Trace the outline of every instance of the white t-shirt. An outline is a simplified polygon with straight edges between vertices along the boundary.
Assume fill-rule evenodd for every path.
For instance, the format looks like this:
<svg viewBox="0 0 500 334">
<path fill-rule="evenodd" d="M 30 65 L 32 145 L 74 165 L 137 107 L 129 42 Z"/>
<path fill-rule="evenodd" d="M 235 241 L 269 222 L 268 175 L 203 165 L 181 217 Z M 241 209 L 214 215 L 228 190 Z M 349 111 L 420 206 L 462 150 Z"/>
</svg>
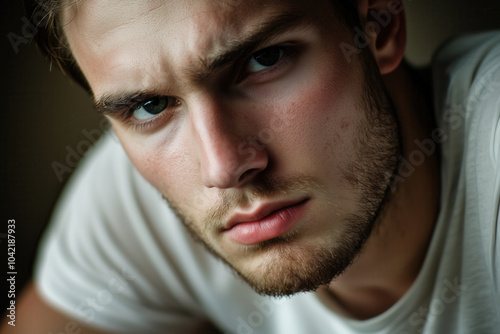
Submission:
<svg viewBox="0 0 500 334">
<path fill-rule="evenodd" d="M 299 294 L 291 298 L 275 299 L 258 295 L 223 264 L 192 239 L 180 222 L 165 204 L 159 192 L 144 180 L 133 167 L 113 134 L 106 135 L 85 159 L 63 195 L 51 225 L 44 238 L 36 269 L 36 284 L 47 301 L 81 323 L 124 333 L 203 333 L 203 325 L 208 320 L 226 333 L 307 334 L 336 333 L 500 333 L 500 42 L 500 32 L 467 37 L 450 43 L 440 50 L 434 62 L 435 104 L 438 127 L 435 138 L 442 146 L 442 181 L 441 210 L 426 259 L 416 280 L 407 293 L 387 311 L 371 319 L 360 321 L 346 318 L 333 312 L 316 293 Z M 428 140 L 421 145 L 424 155 L 433 145 Z"/>
</svg>

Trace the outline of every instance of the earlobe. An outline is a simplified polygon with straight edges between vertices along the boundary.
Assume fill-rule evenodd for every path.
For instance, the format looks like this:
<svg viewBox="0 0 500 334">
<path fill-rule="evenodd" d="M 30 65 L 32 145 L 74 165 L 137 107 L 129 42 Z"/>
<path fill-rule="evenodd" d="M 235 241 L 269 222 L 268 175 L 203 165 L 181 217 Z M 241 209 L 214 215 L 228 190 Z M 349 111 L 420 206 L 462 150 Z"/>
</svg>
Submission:
<svg viewBox="0 0 500 334">
<path fill-rule="evenodd" d="M 369 39 L 369 46 L 380 70 L 380 74 L 387 74 L 396 69 L 401 62 L 404 54 L 406 43 L 406 24 L 404 8 L 401 0 L 361 0 L 357 2 L 360 20 Z"/>
</svg>

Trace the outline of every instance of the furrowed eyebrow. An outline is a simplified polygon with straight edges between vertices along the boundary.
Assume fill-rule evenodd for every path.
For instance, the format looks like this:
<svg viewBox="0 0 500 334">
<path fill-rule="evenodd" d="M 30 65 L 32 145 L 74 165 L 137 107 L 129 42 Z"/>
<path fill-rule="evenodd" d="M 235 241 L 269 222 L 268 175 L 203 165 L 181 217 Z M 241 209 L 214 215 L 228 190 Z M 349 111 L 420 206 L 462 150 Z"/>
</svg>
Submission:
<svg viewBox="0 0 500 334">
<path fill-rule="evenodd" d="M 253 52 L 262 44 L 267 41 L 277 37 L 285 32 L 293 29 L 302 25 L 306 22 L 307 18 L 303 15 L 293 12 L 277 14 L 257 27 L 254 32 L 251 32 L 249 36 L 228 43 L 227 50 L 213 57 L 202 57 L 201 62 L 204 68 L 196 75 L 203 77 L 210 74 L 227 65 Z"/>
<path fill-rule="evenodd" d="M 110 94 L 104 95 L 94 100 L 93 105 L 96 110 L 100 113 L 109 115 L 113 115 L 118 113 L 123 110 L 133 105 L 142 103 L 159 95 L 163 95 L 161 93 L 149 92 L 137 92 L 130 94 L 124 93 L 120 93 Z"/>
<path fill-rule="evenodd" d="M 267 41 L 277 37 L 285 32 L 301 26 L 308 22 L 308 18 L 300 13 L 291 11 L 275 15 L 265 21 L 254 29 L 246 36 L 227 43 L 226 50 L 212 57 L 208 56 L 204 56 L 200 57 L 200 61 L 201 67 L 190 69 L 193 80 L 202 81 L 218 70 L 245 57 L 254 52 L 260 46 Z M 142 91 L 130 93 L 124 92 L 119 92 L 106 94 L 94 99 L 93 105 L 97 112 L 112 116 L 116 114 L 132 105 L 141 103 L 160 95 L 166 95 L 156 90 L 154 91 Z"/>
</svg>

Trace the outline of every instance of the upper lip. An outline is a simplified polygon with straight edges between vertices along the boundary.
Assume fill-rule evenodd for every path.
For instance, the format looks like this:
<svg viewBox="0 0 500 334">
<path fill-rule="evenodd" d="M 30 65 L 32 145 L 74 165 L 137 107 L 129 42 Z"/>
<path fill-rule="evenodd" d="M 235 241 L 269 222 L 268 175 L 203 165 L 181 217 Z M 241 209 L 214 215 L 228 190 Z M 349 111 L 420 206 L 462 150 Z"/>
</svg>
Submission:
<svg viewBox="0 0 500 334">
<path fill-rule="evenodd" d="M 250 212 L 244 213 L 242 212 L 233 214 L 228 221 L 225 226 L 226 230 L 230 229 L 234 226 L 241 223 L 248 222 L 257 221 L 267 216 L 276 211 L 292 206 L 296 205 L 305 201 L 307 199 L 301 199 L 297 200 L 288 200 L 280 201 L 269 203 L 265 203 L 259 206 L 254 210 Z"/>
</svg>

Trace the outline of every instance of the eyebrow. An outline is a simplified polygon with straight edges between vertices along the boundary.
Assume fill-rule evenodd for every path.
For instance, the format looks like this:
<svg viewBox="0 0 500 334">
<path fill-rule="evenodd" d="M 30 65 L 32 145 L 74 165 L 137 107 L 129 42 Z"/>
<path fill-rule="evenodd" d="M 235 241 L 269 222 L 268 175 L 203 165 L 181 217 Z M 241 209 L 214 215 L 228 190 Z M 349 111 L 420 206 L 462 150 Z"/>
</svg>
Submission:
<svg viewBox="0 0 500 334">
<path fill-rule="evenodd" d="M 146 102 L 148 100 L 160 95 L 164 95 L 162 93 L 153 91 L 140 92 L 130 93 L 116 93 L 104 95 L 98 98 L 99 99 L 94 98 L 93 107 L 100 113 L 111 116 L 116 114 L 125 109 L 130 107 L 130 106 Z"/>
<path fill-rule="evenodd" d="M 225 50 L 221 54 L 214 57 L 202 57 L 201 62 L 205 66 L 200 72 L 202 78 L 204 73 L 209 74 L 222 68 L 238 59 L 251 53 L 257 48 L 267 41 L 277 37 L 285 32 L 303 25 L 306 21 L 306 17 L 295 12 L 285 12 L 273 16 L 265 22 L 256 27 L 253 32 L 250 32 L 248 37 L 238 39 L 229 43 Z"/>
<path fill-rule="evenodd" d="M 220 69 L 243 58 L 252 53 L 265 42 L 277 37 L 286 32 L 304 25 L 309 21 L 306 16 L 295 11 L 289 11 L 280 13 L 271 17 L 256 27 L 245 37 L 234 40 L 227 43 L 224 51 L 217 55 L 213 56 L 200 56 L 200 67 L 196 69 L 190 69 L 190 74 L 194 81 L 204 81 L 215 72 Z M 110 115 L 116 114 L 132 105 L 142 103 L 156 96 L 165 95 L 157 89 L 153 90 L 143 90 L 130 93 L 126 92 L 117 92 L 106 94 L 94 99 L 93 106 L 100 113 Z"/>
</svg>

